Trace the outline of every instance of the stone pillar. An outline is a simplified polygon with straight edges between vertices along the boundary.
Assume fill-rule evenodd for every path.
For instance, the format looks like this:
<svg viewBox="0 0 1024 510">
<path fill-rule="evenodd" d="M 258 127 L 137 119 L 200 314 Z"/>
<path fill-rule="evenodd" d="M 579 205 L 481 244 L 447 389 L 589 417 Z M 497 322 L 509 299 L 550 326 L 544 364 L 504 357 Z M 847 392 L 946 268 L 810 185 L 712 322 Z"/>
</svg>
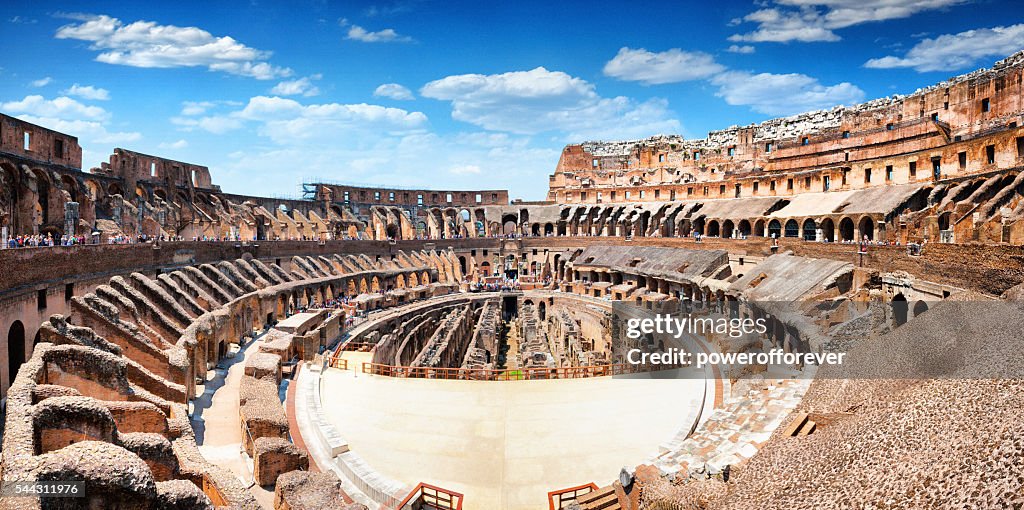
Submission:
<svg viewBox="0 0 1024 510">
<path fill-rule="evenodd" d="M 817 228 L 816 231 L 815 235 L 815 239 L 818 243 L 823 241 L 823 231 L 821 228 Z"/>
<path fill-rule="evenodd" d="M 65 220 L 64 231 L 66 235 L 72 236 L 76 234 L 76 228 L 80 217 L 79 214 L 79 203 L 75 202 L 66 202 L 64 205 L 64 212 Z"/>
</svg>

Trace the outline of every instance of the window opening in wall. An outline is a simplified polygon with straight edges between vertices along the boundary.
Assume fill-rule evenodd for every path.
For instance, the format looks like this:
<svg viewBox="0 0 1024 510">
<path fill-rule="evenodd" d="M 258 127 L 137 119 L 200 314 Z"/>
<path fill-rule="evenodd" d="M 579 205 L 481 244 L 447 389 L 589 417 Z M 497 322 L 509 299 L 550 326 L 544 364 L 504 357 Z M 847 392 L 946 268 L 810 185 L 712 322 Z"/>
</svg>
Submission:
<svg viewBox="0 0 1024 510">
<path fill-rule="evenodd" d="M 156 177 L 156 166 L 155 162 L 151 162 L 150 169 L 151 178 L 152 177 Z"/>
<path fill-rule="evenodd" d="M 787 179 L 787 190 L 788 190 L 792 191 L 794 188 L 794 181 L 791 177 L 790 179 Z"/>
<path fill-rule="evenodd" d="M 31 133 L 30 133 L 26 131 L 24 134 L 24 145 L 23 149 L 26 151 L 30 151 Z"/>
<path fill-rule="evenodd" d="M 962 170 L 966 168 L 967 164 L 967 155 L 966 151 L 962 151 L 958 153 L 958 160 L 959 168 Z"/>
<path fill-rule="evenodd" d="M 893 166 L 891 165 L 887 165 L 885 169 L 886 173 L 886 178 L 885 176 L 886 181 L 891 181 L 893 177 Z"/>
<path fill-rule="evenodd" d="M 58 138 L 54 140 L 53 155 L 57 158 L 64 158 L 64 145 L 62 140 Z"/>
<path fill-rule="evenodd" d="M 1017 156 L 1020 157 L 1024 157 L 1024 136 L 1016 138 L 1016 142 Z"/>
<path fill-rule="evenodd" d="M 892 123 L 888 123 L 886 126 L 886 130 L 890 131 L 894 129 L 894 124 Z"/>
<path fill-rule="evenodd" d="M 988 98 L 983 98 L 981 101 L 981 112 L 985 113 L 990 111 L 990 99 Z"/>
<path fill-rule="evenodd" d="M 64 297 L 65 301 L 70 301 L 74 295 L 74 283 L 69 283 L 65 285 L 65 290 Z"/>
<path fill-rule="evenodd" d="M 772 152 L 772 143 L 766 143 L 765 146 L 765 152 L 768 153 Z"/>
<path fill-rule="evenodd" d="M 734 156 L 735 154 L 735 147 L 731 147 L 729 148 L 728 149 L 728 153 L 727 151 L 728 156 Z"/>
<path fill-rule="evenodd" d="M 726 186 L 724 185 L 720 185 L 720 189 L 719 193 L 720 195 L 724 195 L 726 191 Z"/>
<path fill-rule="evenodd" d="M 994 145 L 990 145 L 985 147 L 986 156 L 986 160 L 987 164 L 995 164 L 995 149 Z"/>
<path fill-rule="evenodd" d="M 755 181 L 755 182 L 752 183 L 752 190 L 753 194 L 756 194 L 758 192 L 759 188 L 759 183 Z"/>
<path fill-rule="evenodd" d="M 482 203 L 482 194 L 479 194 L 479 193 L 475 195 L 475 202 L 478 204 Z"/>
<path fill-rule="evenodd" d="M 379 192 L 374 192 L 374 200 L 376 201 L 380 201 L 381 195 L 382 194 L 378 191 Z"/>
<path fill-rule="evenodd" d="M 869 183 L 871 182 L 872 172 L 871 168 L 866 168 L 864 172 L 864 181 L 865 183 Z"/>
<path fill-rule="evenodd" d="M 933 168 L 933 179 L 937 180 L 941 179 L 941 157 L 933 157 L 931 160 Z"/>
<path fill-rule="evenodd" d="M 810 176 L 806 176 L 804 180 L 804 186 L 807 190 L 808 189 L 811 187 L 811 178 Z"/>
<path fill-rule="evenodd" d="M 45 310 L 47 307 L 47 293 L 46 289 L 41 289 L 37 291 L 37 306 L 38 310 Z"/>
<path fill-rule="evenodd" d="M 917 165 L 917 163 L 912 161 L 913 162 L 909 162 L 909 176 L 913 178 L 914 177 L 916 177 Z"/>
<path fill-rule="evenodd" d="M 447 193 L 446 196 L 446 202 L 448 203 L 452 203 L 453 201 L 453 196 L 451 193 Z"/>
<path fill-rule="evenodd" d="M 395 200 L 395 193 L 393 192 L 389 192 L 389 201 L 394 202 Z"/>
<path fill-rule="evenodd" d="M 776 192 L 776 181 L 771 181 L 770 184 L 770 191 L 774 192 L 775 190 Z"/>
<path fill-rule="evenodd" d="M 740 184 L 736 184 L 735 187 L 735 197 L 738 198 L 741 196 L 741 186 Z"/>
<path fill-rule="evenodd" d="M 842 138 L 846 139 L 850 138 L 850 131 L 843 131 L 842 134 Z"/>
<path fill-rule="evenodd" d="M 809 138 L 807 137 L 803 137 L 801 143 L 803 145 L 809 145 Z"/>
<path fill-rule="evenodd" d="M 828 176 L 823 176 L 823 191 L 828 191 L 830 186 L 830 177 Z"/>
</svg>

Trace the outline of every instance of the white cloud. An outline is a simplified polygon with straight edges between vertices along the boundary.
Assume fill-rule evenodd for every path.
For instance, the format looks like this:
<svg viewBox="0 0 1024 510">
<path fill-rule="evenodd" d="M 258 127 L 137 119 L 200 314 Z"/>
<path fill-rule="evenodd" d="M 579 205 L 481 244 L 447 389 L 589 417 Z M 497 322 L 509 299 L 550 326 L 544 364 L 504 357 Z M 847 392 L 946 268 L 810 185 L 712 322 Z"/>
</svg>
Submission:
<svg viewBox="0 0 1024 510">
<path fill-rule="evenodd" d="M 865 92 L 851 83 L 845 82 L 829 86 L 823 85 L 815 78 L 801 74 L 779 74 L 765 73 L 755 74 L 743 71 L 728 71 L 711 80 L 719 89 L 716 95 L 723 98 L 728 104 L 748 106 L 755 111 L 769 115 L 789 115 L 841 105 L 855 104 L 864 100 Z"/>
<path fill-rule="evenodd" d="M 374 90 L 373 95 L 376 97 L 384 97 L 396 100 L 413 100 L 414 98 L 412 93 L 408 88 L 396 83 L 387 83 L 379 86 Z"/>
<path fill-rule="evenodd" d="M 634 49 L 623 47 L 603 68 L 604 75 L 627 81 L 637 81 L 647 84 L 664 84 L 705 78 L 724 70 L 724 66 L 716 63 L 711 55 L 701 52 L 689 52 L 676 48 L 656 53 L 643 49 Z"/>
<path fill-rule="evenodd" d="M 214 134 L 222 134 L 242 128 L 244 124 L 240 119 L 223 116 L 207 116 L 198 118 L 188 117 L 172 117 L 169 121 L 173 124 L 180 126 L 183 131 L 192 131 L 196 129 L 201 129 Z"/>
<path fill-rule="evenodd" d="M 492 130 L 523 134 L 557 131 L 568 133 L 570 139 L 608 136 L 617 137 L 647 136 L 667 132 L 678 132 L 681 128 L 679 123 L 668 110 L 666 100 L 654 99 L 640 104 L 626 97 L 604 98 L 597 94 L 593 85 L 582 79 L 560 72 L 539 67 L 529 71 L 519 71 L 490 75 L 471 74 L 450 76 L 425 84 L 419 92 L 425 97 L 450 101 L 452 105 L 452 118 Z"/>
<path fill-rule="evenodd" d="M 270 90 L 271 94 L 286 95 L 300 95 L 308 97 L 318 95 L 320 92 L 319 88 L 312 83 L 313 80 L 318 80 L 322 77 L 319 73 L 311 76 L 289 81 L 282 81 Z"/>
<path fill-rule="evenodd" d="M 100 52 L 96 60 L 103 63 L 149 68 L 204 67 L 212 71 L 218 71 L 260 79 L 272 79 L 291 76 L 291 69 L 274 66 L 266 62 L 271 53 L 251 48 L 228 36 L 216 37 L 206 31 L 196 27 L 180 27 L 147 21 L 137 21 L 126 25 L 121 20 L 104 15 L 87 17 L 57 30 L 56 37 L 60 39 L 73 39 L 91 42 L 90 49 Z"/>
<path fill-rule="evenodd" d="M 71 120 L 51 117 L 28 115 L 18 115 L 19 119 L 64 133 L 73 135 L 78 137 L 83 145 L 91 143 L 98 144 L 113 145 L 137 141 L 143 137 L 139 132 L 109 132 L 101 122 L 85 120 Z"/>
<path fill-rule="evenodd" d="M 16 15 L 8 19 L 9 22 L 13 24 L 35 24 L 39 21 L 33 18 L 29 18 L 22 16 Z"/>
<path fill-rule="evenodd" d="M 68 89 L 62 92 L 65 94 L 80 97 L 84 99 L 95 100 L 109 100 L 110 98 L 108 90 L 91 86 L 83 86 L 76 83 Z"/>
<path fill-rule="evenodd" d="M 43 77 L 45 78 L 38 79 L 30 82 L 30 86 L 38 88 L 43 87 L 53 82 L 53 79 L 50 77 Z"/>
<path fill-rule="evenodd" d="M 190 116 L 194 116 L 203 114 L 209 109 L 215 106 L 215 103 L 208 101 L 185 101 L 180 115 Z"/>
<path fill-rule="evenodd" d="M 736 42 L 832 42 L 842 39 L 833 31 L 858 24 L 910 17 L 919 12 L 944 8 L 964 3 L 969 0 L 775 0 L 775 6 L 762 8 L 734 21 L 729 25 L 737 25 L 746 22 L 758 24 L 757 29 L 751 32 L 729 36 L 729 40 Z"/>
<path fill-rule="evenodd" d="M 478 165 L 470 164 L 462 165 L 455 166 L 449 169 L 449 172 L 456 175 L 477 175 L 481 174 L 482 170 Z"/>
<path fill-rule="evenodd" d="M 185 139 L 180 139 L 174 142 L 163 142 L 159 144 L 159 148 L 164 149 L 182 149 L 188 147 L 188 143 Z"/>
<path fill-rule="evenodd" d="M 109 118 L 109 113 L 101 107 L 85 105 L 71 98 L 63 96 L 50 100 L 40 95 L 30 95 L 19 101 L 0 103 L 0 109 L 12 114 L 24 114 L 39 117 L 96 121 L 104 121 Z"/>
<path fill-rule="evenodd" d="M 941 35 L 937 37 L 920 41 L 906 53 L 904 57 L 888 56 L 868 60 L 863 66 L 870 68 L 882 69 L 895 68 L 912 68 L 919 72 L 960 70 L 975 65 L 983 58 L 1006 56 L 1024 48 L 1024 23 L 1015 25 L 976 29 L 958 33 Z"/>
<path fill-rule="evenodd" d="M 251 123 L 257 127 L 257 133 L 283 145 L 288 145 L 303 140 L 315 140 L 336 139 L 341 136 L 387 136 L 424 129 L 428 119 L 424 113 L 367 104 L 346 104 L 332 103 L 304 105 L 293 99 L 278 97 L 257 96 L 250 99 L 243 108 L 228 113 L 198 117 L 181 116 L 172 118 L 171 122 L 187 131 L 199 129 L 218 134 L 242 128 Z M 189 104 L 185 109 L 201 113 L 206 112 L 206 106 Z"/>
<path fill-rule="evenodd" d="M 369 43 L 406 42 L 413 42 L 412 38 L 407 36 L 401 35 L 391 28 L 387 28 L 377 31 L 370 31 L 358 25 L 352 24 L 346 19 L 342 18 L 339 22 L 339 26 L 348 28 L 346 39 Z"/>
<path fill-rule="evenodd" d="M 755 47 L 750 45 L 738 45 L 734 44 L 729 46 L 726 50 L 731 53 L 746 54 L 750 54 L 755 52 Z"/>
</svg>

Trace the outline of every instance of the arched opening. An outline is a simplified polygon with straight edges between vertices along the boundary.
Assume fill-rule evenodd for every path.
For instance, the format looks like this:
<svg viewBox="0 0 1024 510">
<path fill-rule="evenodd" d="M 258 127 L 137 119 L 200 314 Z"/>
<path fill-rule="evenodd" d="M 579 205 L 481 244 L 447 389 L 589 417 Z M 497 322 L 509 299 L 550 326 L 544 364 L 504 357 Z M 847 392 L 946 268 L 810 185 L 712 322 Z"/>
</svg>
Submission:
<svg viewBox="0 0 1024 510">
<path fill-rule="evenodd" d="M 734 228 L 734 223 L 730 220 L 725 220 L 722 225 L 721 237 L 726 238 L 731 238 L 733 235 Z"/>
<path fill-rule="evenodd" d="M 765 230 L 765 222 L 762 218 L 755 221 L 752 233 L 751 235 L 754 237 L 763 237 Z"/>
<path fill-rule="evenodd" d="M 484 277 L 490 276 L 491 272 L 491 265 L 488 261 L 483 261 L 479 266 L 480 275 Z"/>
<path fill-rule="evenodd" d="M 460 267 L 462 273 L 465 274 L 467 273 L 467 264 L 465 256 L 459 256 L 458 259 L 459 259 Z"/>
<path fill-rule="evenodd" d="M 839 231 L 840 239 L 845 242 L 853 241 L 855 236 L 854 227 L 853 221 L 849 218 L 842 218 L 839 224 Z"/>
<path fill-rule="evenodd" d="M 742 238 L 750 237 L 752 232 L 751 227 L 752 229 L 750 222 L 747 220 L 741 220 L 738 224 L 739 233 Z"/>
<path fill-rule="evenodd" d="M 546 318 L 546 305 L 544 301 L 540 301 L 538 305 L 538 311 L 539 319 L 543 322 Z"/>
<path fill-rule="evenodd" d="M 534 223 L 531 227 L 531 235 L 536 236 L 540 236 L 540 232 L 541 232 L 540 228 L 540 224 Z"/>
<path fill-rule="evenodd" d="M 544 226 L 544 234 L 545 236 L 549 236 L 553 235 L 554 231 L 554 227 L 552 223 L 546 223 Z"/>
<path fill-rule="evenodd" d="M 8 385 L 13 383 L 17 374 L 18 370 L 25 360 L 25 330 L 21 320 L 16 320 L 9 328 L 7 337 L 8 355 L 8 360 L 9 364 L 8 371 L 9 378 Z"/>
<path fill-rule="evenodd" d="M 503 235 L 510 235 L 516 233 L 516 219 L 514 215 L 504 215 L 502 218 L 502 231 Z"/>
<path fill-rule="evenodd" d="M 782 229 L 781 223 L 776 219 L 770 221 L 768 227 L 768 231 L 769 237 L 776 238 L 781 237 Z"/>
<path fill-rule="evenodd" d="M 874 224 L 873 220 L 869 217 L 864 216 L 860 221 L 858 225 L 860 232 L 861 238 L 865 237 L 869 240 L 874 240 Z"/>
<path fill-rule="evenodd" d="M 806 241 L 815 241 L 817 238 L 817 224 L 813 219 L 809 218 L 804 221 L 802 228 L 803 234 L 803 239 Z"/>
<path fill-rule="evenodd" d="M 707 222 L 706 228 L 708 237 L 719 237 L 720 233 L 719 223 L 715 220 L 710 220 L 712 221 Z"/>
<path fill-rule="evenodd" d="M 459 213 L 463 223 L 469 222 L 471 218 L 471 212 L 466 209 L 462 209 Z"/>
<path fill-rule="evenodd" d="M 785 224 L 785 231 L 784 235 L 788 238 L 795 238 L 799 237 L 799 225 L 795 219 L 789 219 Z"/>
<path fill-rule="evenodd" d="M 692 230 L 694 233 L 703 235 L 705 227 L 705 220 L 703 217 L 695 220 L 692 224 Z"/>
<path fill-rule="evenodd" d="M 952 212 L 946 212 L 941 214 L 940 214 L 938 218 L 938 222 L 939 230 L 944 231 L 949 230 L 951 225 L 950 223 L 951 217 Z"/>
<path fill-rule="evenodd" d="M 829 218 L 827 218 L 821 221 L 820 227 L 822 231 L 822 240 L 825 242 L 834 242 L 835 238 L 835 228 L 833 220 Z"/>
<path fill-rule="evenodd" d="M 400 230 L 397 224 L 389 224 L 386 228 L 386 234 L 389 239 L 396 240 L 400 240 Z"/>
<path fill-rule="evenodd" d="M 908 318 L 908 303 L 906 298 L 901 292 L 892 299 L 893 320 L 894 326 L 899 326 L 905 324 Z"/>
<path fill-rule="evenodd" d="M 111 183 L 107 190 L 109 195 L 117 195 L 124 196 L 124 191 L 118 183 Z"/>
<path fill-rule="evenodd" d="M 914 304 L 913 311 L 913 316 L 916 317 L 928 311 L 929 308 L 927 303 L 923 300 L 919 300 Z"/>
</svg>

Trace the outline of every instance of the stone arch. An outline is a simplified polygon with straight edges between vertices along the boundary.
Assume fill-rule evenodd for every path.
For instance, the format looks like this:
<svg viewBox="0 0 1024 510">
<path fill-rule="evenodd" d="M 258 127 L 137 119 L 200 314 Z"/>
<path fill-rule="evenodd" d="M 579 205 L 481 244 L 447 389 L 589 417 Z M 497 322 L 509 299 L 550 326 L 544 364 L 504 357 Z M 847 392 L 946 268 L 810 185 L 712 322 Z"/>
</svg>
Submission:
<svg viewBox="0 0 1024 510">
<path fill-rule="evenodd" d="M 817 230 L 818 226 L 814 219 L 808 218 L 804 220 L 802 227 L 802 236 L 805 241 L 813 241 L 817 240 Z"/>
<path fill-rule="evenodd" d="M 739 222 L 738 225 L 739 232 L 742 237 L 750 237 L 753 233 L 752 229 L 751 224 L 748 220 L 744 219 Z"/>
<path fill-rule="evenodd" d="M 782 225 L 778 219 L 772 219 L 768 225 L 768 231 L 769 237 L 778 238 L 782 236 Z"/>
<path fill-rule="evenodd" d="M 940 231 L 945 231 L 950 230 L 951 226 L 951 220 L 952 212 L 946 211 L 948 212 L 941 213 L 938 217 L 938 227 Z"/>
<path fill-rule="evenodd" d="M 735 226 L 732 220 L 725 220 L 722 224 L 721 233 L 721 237 L 726 238 L 731 238 L 735 229 Z"/>
<path fill-rule="evenodd" d="M 487 260 L 479 264 L 479 269 L 481 276 L 487 277 L 491 275 L 491 265 Z"/>
<path fill-rule="evenodd" d="M 800 233 L 799 226 L 798 222 L 794 219 L 790 219 L 786 221 L 784 229 L 784 236 L 788 238 L 795 238 L 799 237 Z"/>
<path fill-rule="evenodd" d="M 873 220 L 868 216 L 864 216 L 858 223 L 858 229 L 862 240 L 866 235 L 868 240 L 874 240 L 875 236 L 875 225 Z"/>
<path fill-rule="evenodd" d="M 547 236 L 553 235 L 554 231 L 554 227 L 552 223 L 549 222 L 544 225 L 544 235 Z"/>
<path fill-rule="evenodd" d="M 892 303 L 893 317 L 893 326 L 899 326 L 905 324 L 908 319 L 908 303 L 906 297 L 901 293 L 899 293 L 893 297 Z"/>
<path fill-rule="evenodd" d="M 19 368 L 24 362 L 26 357 L 25 342 L 25 329 L 23 323 L 19 320 L 15 320 L 8 329 L 7 337 L 8 377 L 8 386 L 14 382 Z"/>
<path fill-rule="evenodd" d="M 751 233 L 752 237 L 763 237 L 765 230 L 765 223 L 764 219 L 757 219 L 754 223 L 752 234 Z"/>
<path fill-rule="evenodd" d="M 929 308 L 928 303 L 922 300 L 918 300 L 913 307 L 913 316 L 916 317 L 928 311 Z"/>
<path fill-rule="evenodd" d="M 820 223 L 820 227 L 822 231 L 822 240 L 826 242 L 835 242 L 835 226 L 833 220 L 830 218 L 824 218 Z"/>
<path fill-rule="evenodd" d="M 80 202 L 78 182 L 70 175 L 62 175 L 60 179 L 62 188 L 68 193 L 71 201 L 76 202 Z"/>
<path fill-rule="evenodd" d="M 706 227 L 707 237 L 718 237 L 721 233 L 719 224 L 717 220 L 711 220 L 707 222 Z"/>
<path fill-rule="evenodd" d="M 395 283 L 396 288 L 403 289 L 406 287 L 406 283 L 405 276 L 401 274 L 398 274 L 395 279 L 396 283 L 396 285 Z"/>
<path fill-rule="evenodd" d="M 703 235 L 705 230 L 705 220 L 702 216 L 692 222 L 692 233 Z"/>
<path fill-rule="evenodd" d="M 541 228 L 539 223 L 535 223 L 531 225 L 531 235 L 534 236 L 540 236 L 541 234 Z"/>
<path fill-rule="evenodd" d="M 517 224 L 515 215 L 507 214 L 502 216 L 502 224 L 501 231 L 503 235 L 508 235 L 516 233 Z"/>
<path fill-rule="evenodd" d="M 369 288 L 367 282 L 366 278 L 364 277 L 359 279 L 359 293 L 362 294 L 367 293 Z"/>
<path fill-rule="evenodd" d="M 840 220 L 839 225 L 839 237 L 842 241 L 849 242 L 855 240 L 855 230 L 853 222 L 849 217 L 845 217 Z"/>
<path fill-rule="evenodd" d="M 465 256 L 460 255 L 458 258 L 461 271 L 463 274 L 467 274 L 467 261 Z"/>
</svg>

